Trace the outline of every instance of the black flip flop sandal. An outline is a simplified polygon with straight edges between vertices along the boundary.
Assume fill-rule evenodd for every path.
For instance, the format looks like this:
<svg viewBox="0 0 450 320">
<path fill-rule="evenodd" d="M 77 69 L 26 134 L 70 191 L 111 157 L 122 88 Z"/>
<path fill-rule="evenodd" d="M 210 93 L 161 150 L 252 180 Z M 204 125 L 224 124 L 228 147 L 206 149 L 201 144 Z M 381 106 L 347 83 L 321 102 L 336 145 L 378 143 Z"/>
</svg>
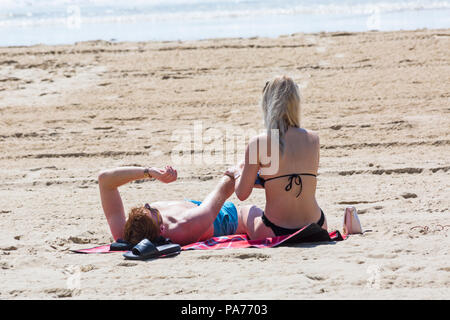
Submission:
<svg viewBox="0 0 450 320">
<path fill-rule="evenodd" d="M 147 239 L 144 239 L 136 245 L 129 251 L 123 254 L 126 259 L 135 260 L 144 260 L 161 257 L 165 257 L 175 255 L 180 253 L 181 249 L 180 245 L 171 243 L 157 246 Z"/>
<path fill-rule="evenodd" d="M 134 246 L 131 244 L 121 239 L 117 239 L 116 242 L 112 243 L 110 246 L 110 251 L 127 251 L 131 250 Z"/>
</svg>

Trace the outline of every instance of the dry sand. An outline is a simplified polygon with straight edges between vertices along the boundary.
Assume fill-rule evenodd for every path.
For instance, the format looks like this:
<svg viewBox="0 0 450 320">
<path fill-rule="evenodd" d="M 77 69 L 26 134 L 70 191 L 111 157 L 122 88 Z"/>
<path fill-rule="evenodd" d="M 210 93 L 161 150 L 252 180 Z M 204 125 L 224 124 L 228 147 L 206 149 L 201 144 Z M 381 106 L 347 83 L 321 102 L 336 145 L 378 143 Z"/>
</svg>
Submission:
<svg viewBox="0 0 450 320">
<path fill-rule="evenodd" d="M 110 43 L 102 41 L 84 42 L 73 45 L 0 48 L 0 299 L 94 298 L 105 299 L 448 299 L 450 295 L 449 220 L 450 116 L 450 33 L 449 29 L 396 32 L 295 34 L 274 39 L 226 39 L 185 42 Z M 273 249 L 250 249 L 184 252 L 175 258 L 143 262 L 128 262 L 119 254 L 78 255 L 68 251 L 111 242 L 111 237 L 101 209 L 96 178 L 101 169 L 124 165 L 161 166 L 174 163 L 170 151 L 180 143 L 171 134 L 177 129 L 191 130 L 196 121 L 201 121 L 204 130 L 215 127 L 259 131 L 263 128 L 259 99 L 266 80 L 281 74 L 292 76 L 300 85 L 302 93 L 302 126 L 317 131 L 321 138 L 321 161 L 318 180 L 317 200 L 328 217 L 330 229 L 342 230 L 343 209 L 349 204 L 357 207 L 363 227 L 372 231 L 335 244 L 303 245 Z M 126 208 L 150 200 L 202 199 L 212 188 L 223 171 L 233 161 L 177 165 L 180 180 L 168 185 L 156 182 L 133 183 L 120 188 Z M 246 204 L 264 205 L 264 191 L 255 190 Z M 211 144 L 206 140 L 197 155 Z M 241 205 L 234 195 L 231 200 Z"/>
</svg>

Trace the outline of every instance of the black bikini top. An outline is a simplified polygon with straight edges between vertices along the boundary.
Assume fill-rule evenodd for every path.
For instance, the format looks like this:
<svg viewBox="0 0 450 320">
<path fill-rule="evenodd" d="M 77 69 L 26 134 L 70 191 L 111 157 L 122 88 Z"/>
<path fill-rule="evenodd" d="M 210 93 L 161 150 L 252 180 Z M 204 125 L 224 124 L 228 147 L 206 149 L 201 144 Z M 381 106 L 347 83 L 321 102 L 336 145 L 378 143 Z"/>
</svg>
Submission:
<svg viewBox="0 0 450 320">
<path fill-rule="evenodd" d="M 263 178 L 258 175 L 258 179 L 260 183 L 263 187 L 265 187 L 265 183 L 271 180 L 272 180 L 285 177 L 289 177 L 288 183 L 285 188 L 285 191 L 289 192 L 292 188 L 294 183 L 300 187 L 298 194 L 296 195 L 297 199 L 300 195 L 302 191 L 303 186 L 302 183 L 301 175 L 303 175 L 317 177 L 315 174 L 305 173 L 293 173 L 295 174 L 291 174 L 274 177 L 266 179 Z"/>
</svg>

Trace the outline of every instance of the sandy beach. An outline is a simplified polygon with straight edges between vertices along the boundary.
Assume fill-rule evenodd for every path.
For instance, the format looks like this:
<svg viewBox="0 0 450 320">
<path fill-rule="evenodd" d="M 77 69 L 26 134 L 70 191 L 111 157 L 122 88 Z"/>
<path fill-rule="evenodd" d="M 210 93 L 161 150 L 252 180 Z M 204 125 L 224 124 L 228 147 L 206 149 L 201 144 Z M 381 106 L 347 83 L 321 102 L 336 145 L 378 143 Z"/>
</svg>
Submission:
<svg viewBox="0 0 450 320">
<path fill-rule="evenodd" d="M 220 39 L 187 42 L 150 42 L 122 43 L 94 41 L 58 46 L 0 47 L 0 163 L 0 299 L 413 299 L 450 299 L 450 196 L 450 29 L 385 32 L 293 34 L 276 38 Z M 214 134 L 215 130 L 263 131 L 262 113 L 259 104 L 264 83 L 276 75 L 289 75 L 299 84 L 302 95 L 302 127 L 319 132 L 322 147 L 316 199 L 327 216 L 330 230 L 341 230 L 345 206 L 356 206 L 365 233 L 331 244 L 307 244 L 269 249 L 240 249 L 208 251 L 185 251 L 176 257 L 145 262 L 124 260 L 121 254 L 74 254 L 70 250 L 110 243 L 112 239 L 99 200 L 97 177 L 101 169 L 125 165 L 158 166 L 172 164 L 178 169 L 179 180 L 171 184 L 140 180 L 120 188 L 126 210 L 137 204 L 159 200 L 202 199 L 214 186 L 223 172 L 235 160 L 208 161 L 174 163 L 173 151 L 181 146 L 174 133 L 201 125 L 203 132 Z M 264 192 L 256 189 L 248 200 L 241 202 L 234 196 L 229 199 L 238 205 L 255 204 L 264 207 Z M 192 155 L 202 155 L 215 143 L 206 139 Z M 225 151 L 239 159 L 241 153 L 237 148 Z"/>
</svg>

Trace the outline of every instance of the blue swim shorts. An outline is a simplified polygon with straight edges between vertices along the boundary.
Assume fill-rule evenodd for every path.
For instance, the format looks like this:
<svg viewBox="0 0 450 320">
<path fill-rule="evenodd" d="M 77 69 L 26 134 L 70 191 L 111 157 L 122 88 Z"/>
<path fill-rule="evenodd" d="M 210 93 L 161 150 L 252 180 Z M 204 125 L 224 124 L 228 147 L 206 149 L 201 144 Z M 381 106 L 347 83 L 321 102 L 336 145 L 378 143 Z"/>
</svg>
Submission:
<svg viewBox="0 0 450 320">
<path fill-rule="evenodd" d="M 229 235 L 235 234 L 238 226 L 238 215 L 237 210 L 234 204 L 230 201 L 226 201 L 222 207 L 216 218 L 213 223 L 214 229 L 214 237 Z M 187 200 L 199 206 L 203 202 L 192 200 Z"/>
</svg>

